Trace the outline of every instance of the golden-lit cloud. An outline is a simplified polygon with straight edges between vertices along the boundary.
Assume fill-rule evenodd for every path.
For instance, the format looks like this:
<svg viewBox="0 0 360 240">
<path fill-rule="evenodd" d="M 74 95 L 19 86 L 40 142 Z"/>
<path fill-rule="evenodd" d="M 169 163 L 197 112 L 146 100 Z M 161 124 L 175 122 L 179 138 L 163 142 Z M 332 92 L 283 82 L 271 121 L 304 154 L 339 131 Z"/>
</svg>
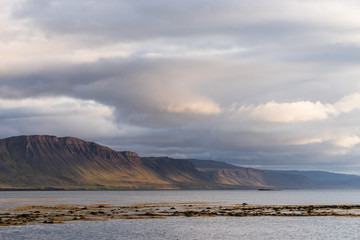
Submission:
<svg viewBox="0 0 360 240">
<path fill-rule="evenodd" d="M 356 109 L 360 110 L 360 93 L 355 93 L 353 94 L 347 95 L 337 102 L 336 102 L 334 106 L 340 111 L 345 113 L 350 112 Z"/>
<path fill-rule="evenodd" d="M 240 108 L 239 111 L 245 111 L 249 112 L 250 117 L 256 120 L 268 122 L 289 123 L 303 122 L 325 120 L 330 116 L 338 113 L 336 109 L 332 105 L 328 104 L 323 104 L 319 102 L 301 101 L 297 102 L 283 103 L 279 103 L 272 101 L 267 103 L 256 106 L 244 107 Z"/>
<path fill-rule="evenodd" d="M 216 114 L 220 114 L 222 111 L 220 106 L 214 102 L 210 100 L 206 99 L 190 101 L 188 102 L 189 101 L 185 99 L 183 100 L 182 100 L 178 103 L 174 103 L 166 105 L 163 109 L 164 110 L 170 113 L 184 113 L 203 114 L 207 115 Z"/>
<path fill-rule="evenodd" d="M 360 138 L 358 136 L 354 135 L 350 136 L 347 136 L 341 137 L 333 141 L 333 144 L 336 146 L 347 148 L 351 148 L 355 146 L 359 143 L 360 143 Z"/>
</svg>

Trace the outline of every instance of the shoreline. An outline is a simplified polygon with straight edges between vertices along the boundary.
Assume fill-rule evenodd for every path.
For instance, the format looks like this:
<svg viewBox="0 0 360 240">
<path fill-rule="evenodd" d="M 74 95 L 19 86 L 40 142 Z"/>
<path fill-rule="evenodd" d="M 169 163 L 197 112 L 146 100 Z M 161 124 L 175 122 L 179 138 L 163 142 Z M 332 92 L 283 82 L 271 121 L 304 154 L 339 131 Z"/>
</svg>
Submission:
<svg viewBox="0 0 360 240">
<path fill-rule="evenodd" d="M 159 218 L 182 217 L 257 217 L 261 216 L 284 217 L 309 217 L 322 216 L 345 217 L 360 217 L 360 205 L 249 205 L 245 203 L 222 206 L 217 203 L 154 203 L 136 204 L 129 206 L 115 206 L 106 204 L 86 205 L 41 205 L 27 206 L 5 209 L 0 209 L 0 226 L 28 225 L 43 224 L 57 224 L 74 221 L 103 221 L 113 219 L 144 219 Z"/>
</svg>

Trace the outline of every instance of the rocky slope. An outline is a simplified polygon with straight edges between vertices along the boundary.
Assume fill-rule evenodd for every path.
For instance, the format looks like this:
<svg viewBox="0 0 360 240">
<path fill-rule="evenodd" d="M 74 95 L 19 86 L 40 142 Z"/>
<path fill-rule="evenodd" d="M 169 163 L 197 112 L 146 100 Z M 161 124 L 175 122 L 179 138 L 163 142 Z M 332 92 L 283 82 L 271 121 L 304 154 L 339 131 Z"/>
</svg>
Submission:
<svg viewBox="0 0 360 240">
<path fill-rule="evenodd" d="M 19 136 L 0 140 L 0 189 L 44 189 L 48 188 L 71 189 L 235 189 L 282 188 L 339 187 L 347 187 L 348 182 L 359 183 L 360 177 L 352 175 L 337 176 L 332 173 L 317 175 L 313 173 L 302 174 L 298 171 L 292 172 L 269 171 L 240 167 L 219 161 L 187 159 L 173 159 L 166 157 L 148 157 L 140 158 L 135 152 L 119 152 L 98 144 L 71 137 L 60 138 L 53 136 Z M 325 176 L 331 176 L 331 181 L 326 180 Z"/>
<path fill-rule="evenodd" d="M 20 136 L 0 140 L 0 187 L 5 188 L 45 188 L 49 187 L 62 188 L 75 188 L 96 189 L 100 188 L 129 189 L 171 189 L 183 187 L 192 188 L 193 182 L 197 186 L 205 183 L 198 174 L 198 171 L 194 168 L 190 162 L 184 160 L 176 161 L 172 164 L 168 161 L 159 161 L 155 160 L 143 161 L 135 152 L 118 152 L 111 149 L 92 142 L 88 142 L 72 137 L 59 138 L 52 136 Z"/>
<path fill-rule="evenodd" d="M 206 176 L 214 183 L 225 184 L 232 186 L 241 186 L 246 187 L 257 186 L 260 188 L 334 188 L 360 188 L 360 176 L 356 175 L 343 174 L 320 171 L 279 171 L 261 170 L 250 168 L 245 168 L 218 161 L 208 160 L 202 160 L 190 159 L 194 166 Z"/>
<path fill-rule="evenodd" d="M 261 188 L 305 188 L 314 187 L 314 184 L 308 177 L 297 174 L 279 173 L 279 172 L 240 167 L 236 166 L 226 163 L 217 161 L 207 160 L 202 160 L 190 159 L 194 166 L 210 181 L 217 184 L 221 184 L 236 187 L 240 186 L 244 188 L 252 188 L 256 187 Z"/>
</svg>

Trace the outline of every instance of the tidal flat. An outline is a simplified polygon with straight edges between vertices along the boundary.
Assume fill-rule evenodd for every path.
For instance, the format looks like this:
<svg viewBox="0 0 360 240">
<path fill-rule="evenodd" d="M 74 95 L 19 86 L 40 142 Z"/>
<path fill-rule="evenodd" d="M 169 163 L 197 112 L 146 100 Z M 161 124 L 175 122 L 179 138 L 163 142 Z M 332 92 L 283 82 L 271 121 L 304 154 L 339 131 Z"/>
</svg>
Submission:
<svg viewBox="0 0 360 240">
<path fill-rule="evenodd" d="M 128 206 L 115 206 L 107 204 L 77 205 L 62 204 L 56 205 L 41 205 L 25 206 L 5 209 L 1 209 L 0 214 L 0 226 L 26 225 L 47 224 L 57 224 L 75 221 L 100 221 L 122 219 L 147 219 L 183 217 L 261 217 L 267 216 L 278 217 L 313 217 L 322 216 L 345 217 L 360 217 L 360 205 L 263 205 L 249 205 L 245 203 L 222 206 L 217 203 L 200 202 L 188 203 L 180 203 L 147 203 L 135 204 Z"/>
</svg>

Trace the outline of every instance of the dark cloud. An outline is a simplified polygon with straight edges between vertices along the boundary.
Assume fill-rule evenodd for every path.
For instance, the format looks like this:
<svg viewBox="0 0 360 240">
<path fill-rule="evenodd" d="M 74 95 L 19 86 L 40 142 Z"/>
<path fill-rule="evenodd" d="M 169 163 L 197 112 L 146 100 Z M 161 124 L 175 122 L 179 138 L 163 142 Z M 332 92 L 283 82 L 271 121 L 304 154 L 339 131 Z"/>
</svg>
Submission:
<svg viewBox="0 0 360 240">
<path fill-rule="evenodd" d="M 358 46 L 342 44 L 331 44 L 327 45 L 313 46 L 305 48 L 303 52 L 297 50 L 296 54 L 292 55 L 289 54 L 286 58 L 293 61 L 306 62 L 312 62 L 333 64 L 339 66 L 345 66 L 351 64 L 358 64 L 360 61 L 360 47 Z"/>
<path fill-rule="evenodd" d="M 196 35 L 201 36 L 206 36 L 228 34 L 233 34 L 240 30 L 242 26 L 248 22 L 247 18 L 249 9 L 255 10 L 258 8 L 263 11 L 261 4 L 254 4 L 243 1 L 235 1 L 229 0 L 221 2 L 215 1 L 191 1 L 187 0 L 180 3 L 175 3 L 163 0 L 150 1 L 123 1 L 109 0 L 100 4 L 96 1 L 44 1 L 28 0 L 14 13 L 18 17 L 27 18 L 34 22 L 35 25 L 40 27 L 50 33 L 61 34 L 90 35 L 93 37 L 107 38 L 108 37 L 125 40 L 170 37 L 176 37 Z M 262 4 L 270 5 L 263 2 Z"/>
<path fill-rule="evenodd" d="M 149 125 L 149 126 L 176 125 L 193 118 L 202 117 L 197 115 L 192 117 L 190 113 L 181 115 L 171 114 L 163 108 L 171 103 L 178 104 L 183 101 L 183 97 L 187 97 L 190 102 L 194 97 L 196 101 L 196 94 L 189 94 L 186 87 L 179 86 L 178 81 L 182 81 L 182 85 L 187 85 L 188 80 L 182 79 L 193 73 L 198 71 L 192 62 L 182 61 L 173 61 L 169 59 L 154 61 L 147 59 L 138 58 L 132 59 L 121 59 L 101 60 L 95 63 L 73 65 L 47 66 L 43 69 L 34 73 L 30 73 L 24 72 L 17 75 L 3 76 L 0 79 L 1 84 L 0 91 L 4 93 L 2 97 L 13 99 L 20 99 L 26 97 L 66 96 L 88 100 L 94 100 L 110 106 L 115 107 L 119 121 L 129 121 L 134 124 Z M 200 68 L 204 63 L 197 64 Z M 188 73 L 182 74 L 183 70 Z"/>
<path fill-rule="evenodd" d="M 172 2 L 163 0 L 117 1 L 24 0 L 12 7 L 12 12 L 0 13 L 0 27 L 5 28 L 6 43 L 0 41 L 0 50 L 5 52 L 0 71 L 0 135 L 4 137 L 21 134 L 38 134 L 73 135 L 112 146 L 118 150 L 132 150 L 144 155 L 183 157 L 224 160 L 235 164 L 271 168 L 292 168 L 348 171 L 352 167 L 357 168 L 356 157 L 360 155 L 357 145 L 360 139 L 358 95 L 359 87 L 357 21 L 358 5 L 355 1 L 345 4 L 339 1 L 310 1 L 280 0 L 251 2 L 230 0 L 220 1 L 205 0 Z"/>
<path fill-rule="evenodd" d="M 316 41 L 326 41 L 326 34 L 319 30 L 329 27 L 322 23 L 328 19 L 322 19 L 315 24 L 306 18 L 315 14 L 308 11 L 308 6 L 299 4 L 295 1 L 289 1 L 289 4 L 285 4 L 281 1 L 259 1 L 255 2 L 227 0 L 221 2 L 210 0 L 193 1 L 187 0 L 176 3 L 164 0 L 148 1 L 144 0 L 138 1 L 122 1 L 110 0 L 100 3 L 96 1 L 72 1 L 68 0 L 60 1 L 51 0 L 47 1 L 28 0 L 15 10 L 13 16 L 20 19 L 27 19 L 34 27 L 44 31 L 51 39 L 60 36 L 66 36 L 75 37 L 83 45 L 109 44 L 118 42 L 151 41 L 161 39 L 179 44 L 190 46 L 195 44 L 197 48 L 213 46 L 212 42 L 217 42 L 218 47 L 223 40 L 242 47 L 255 46 L 260 47 L 260 51 L 264 55 L 264 50 L 270 46 L 284 50 L 290 46 L 303 46 Z"/>
<path fill-rule="evenodd" d="M 236 112 L 236 108 L 249 103 L 253 104 L 262 99 L 266 102 L 275 98 L 281 100 L 281 93 L 286 90 L 292 90 L 283 94 L 283 99 L 297 101 L 296 93 L 302 96 L 314 82 L 299 84 L 296 76 L 292 82 L 289 74 L 277 73 L 279 66 L 263 68 L 261 73 L 254 73 L 252 68 L 246 72 L 246 64 L 236 62 L 230 77 L 227 81 L 229 67 L 223 68 L 222 61 L 201 61 L 188 59 L 114 58 L 86 64 L 51 66 L 30 74 L 25 72 L 9 76 L 5 75 L 0 78 L 2 88 L 6 89 L 8 93 L 17 92 L 16 96 L 7 96 L 13 99 L 68 96 L 75 99 L 92 100 L 114 108 L 115 124 L 121 127 L 127 124 L 141 129 L 135 133 L 131 132 L 122 137 L 89 136 L 94 140 L 110 144 L 120 150 L 125 148 L 136 151 L 144 155 L 166 155 L 218 159 L 240 164 L 257 165 L 266 158 L 265 166 L 287 164 L 298 164 L 304 167 L 316 158 L 321 159 L 318 155 L 333 147 L 325 137 L 325 143 L 315 144 L 313 148 L 292 145 L 299 139 L 308 139 L 327 136 L 330 129 L 337 129 L 339 135 L 343 134 L 351 136 L 352 132 L 357 133 L 356 113 L 324 122 L 312 122 L 301 124 L 280 125 L 249 119 L 247 115 Z M 52 126 L 49 122 L 63 118 L 65 126 L 73 112 L 65 110 L 57 114 L 46 109 L 36 113 L 31 107 L 3 110 L 4 118 L 16 118 L 18 123 L 12 126 L 17 129 L 22 121 L 26 123 L 20 132 L 26 133 L 40 131 L 30 119 L 42 120 L 49 129 L 44 132 L 51 132 Z M 183 96 L 192 98 L 195 94 L 214 99 L 222 106 L 223 112 L 216 114 L 176 113 L 168 112 L 161 108 L 164 102 L 174 99 L 180 103 L 186 101 Z M 60 131 L 55 129 L 58 134 L 72 135 L 73 126 Z M 305 98 L 317 99 L 318 91 Z M 90 137 L 78 131 L 73 132 L 78 136 Z M 233 101 L 237 103 L 235 110 L 230 110 Z M 117 140 L 112 142 L 107 138 L 113 138 Z M 302 69 L 293 68 L 301 73 Z M 121 142 L 119 146 L 116 141 Z M 269 83 L 263 81 L 267 79 Z M 188 95 L 191 91 L 193 95 Z"/>
</svg>

